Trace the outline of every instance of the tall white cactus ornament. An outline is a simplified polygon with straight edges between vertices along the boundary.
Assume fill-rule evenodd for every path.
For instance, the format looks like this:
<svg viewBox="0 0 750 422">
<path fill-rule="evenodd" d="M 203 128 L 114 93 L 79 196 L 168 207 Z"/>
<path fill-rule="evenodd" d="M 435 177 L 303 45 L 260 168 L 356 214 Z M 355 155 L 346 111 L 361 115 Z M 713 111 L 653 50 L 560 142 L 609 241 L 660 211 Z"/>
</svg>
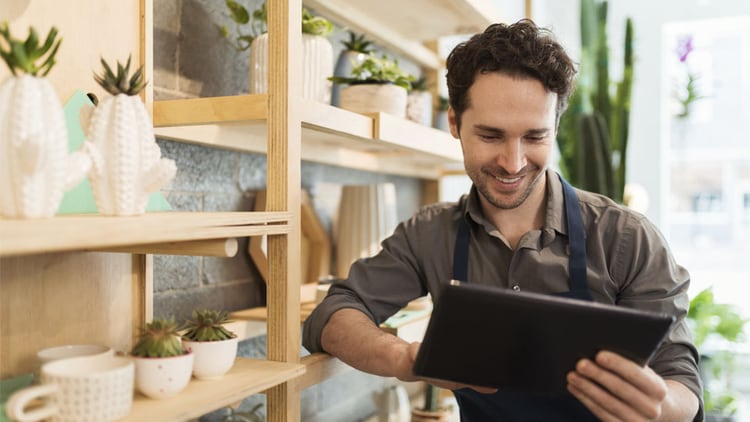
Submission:
<svg viewBox="0 0 750 422">
<path fill-rule="evenodd" d="M 177 170 L 173 160 L 162 158 L 160 149 L 155 140 L 152 122 L 145 107 L 138 94 L 145 86 L 141 67 L 129 77 L 130 59 L 129 57 L 125 67 L 118 62 L 116 74 L 103 59 L 103 73 L 95 76 L 96 81 L 113 96 L 104 99 L 96 106 L 92 114 L 88 129 L 88 141 L 83 145 L 91 157 L 93 165 L 89 175 L 94 198 L 100 213 L 108 215 L 139 215 L 145 212 L 150 195 L 171 182 Z"/>
<path fill-rule="evenodd" d="M 57 39 L 57 28 L 51 28 L 44 43 L 40 45 L 36 29 L 30 28 L 27 40 L 17 40 L 11 36 L 8 23 L 0 23 L 0 55 L 13 74 L 0 85 L 0 215 L 11 218 L 42 218 L 54 216 L 59 208 L 64 192 L 73 187 L 84 178 L 90 167 L 90 159 L 82 152 L 68 153 L 68 140 L 63 108 L 51 84 L 45 77 L 55 64 L 54 57 L 62 40 Z"/>
</svg>

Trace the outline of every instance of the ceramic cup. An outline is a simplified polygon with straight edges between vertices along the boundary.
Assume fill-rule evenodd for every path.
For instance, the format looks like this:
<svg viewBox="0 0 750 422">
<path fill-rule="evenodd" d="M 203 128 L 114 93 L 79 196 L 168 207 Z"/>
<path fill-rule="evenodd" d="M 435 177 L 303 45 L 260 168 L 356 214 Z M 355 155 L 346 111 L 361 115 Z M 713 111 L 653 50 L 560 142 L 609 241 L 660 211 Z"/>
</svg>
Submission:
<svg viewBox="0 0 750 422">
<path fill-rule="evenodd" d="M 75 344 L 73 345 L 64 345 L 42 349 L 37 352 L 37 357 L 42 364 L 57 360 L 75 357 L 92 356 L 106 356 L 111 357 L 114 353 L 112 348 L 106 346 L 94 344 Z"/>
<path fill-rule="evenodd" d="M 111 356 L 107 358 L 96 356 L 62 359 L 44 364 L 41 369 L 41 384 L 22 389 L 14 393 L 8 401 L 6 410 L 9 417 L 20 422 L 34 422 L 47 419 L 57 422 L 103 422 L 121 419 L 129 413 L 132 406 L 134 383 L 134 364 L 130 358 Z M 42 399 L 43 404 L 40 408 L 30 406 L 38 399 Z"/>
</svg>

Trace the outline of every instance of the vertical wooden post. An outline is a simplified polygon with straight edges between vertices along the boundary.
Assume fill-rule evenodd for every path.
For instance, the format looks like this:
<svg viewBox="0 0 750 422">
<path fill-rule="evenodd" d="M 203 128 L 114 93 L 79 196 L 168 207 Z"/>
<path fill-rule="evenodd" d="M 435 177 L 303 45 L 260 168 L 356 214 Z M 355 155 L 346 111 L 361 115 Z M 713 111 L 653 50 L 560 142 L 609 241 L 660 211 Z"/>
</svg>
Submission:
<svg viewBox="0 0 750 422">
<path fill-rule="evenodd" d="M 299 286 L 301 277 L 300 268 L 300 171 L 301 117 L 297 99 L 301 98 L 301 11 L 302 5 L 300 0 L 267 0 L 269 45 L 268 54 L 268 77 L 269 103 L 268 116 L 267 211 L 288 211 L 293 214 L 289 225 L 293 228 L 288 235 L 268 235 L 268 258 L 269 274 L 267 295 L 268 317 L 267 356 L 269 360 L 288 362 L 299 362 L 300 345 Z M 267 391 L 268 421 L 277 422 L 296 421 L 300 419 L 299 391 L 294 387 L 295 383 L 284 383 Z"/>
</svg>

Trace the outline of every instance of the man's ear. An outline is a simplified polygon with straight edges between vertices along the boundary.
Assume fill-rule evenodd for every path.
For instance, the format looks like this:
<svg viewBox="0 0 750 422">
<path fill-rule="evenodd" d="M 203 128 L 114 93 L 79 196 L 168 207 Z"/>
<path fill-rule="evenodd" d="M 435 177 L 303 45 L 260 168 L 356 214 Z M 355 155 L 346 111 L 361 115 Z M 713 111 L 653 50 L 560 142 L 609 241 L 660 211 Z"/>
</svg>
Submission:
<svg viewBox="0 0 750 422">
<path fill-rule="evenodd" d="M 455 113 L 452 107 L 449 107 L 448 112 L 448 120 L 449 124 L 450 132 L 453 137 L 457 139 L 460 139 L 459 134 L 459 132 Z"/>
</svg>

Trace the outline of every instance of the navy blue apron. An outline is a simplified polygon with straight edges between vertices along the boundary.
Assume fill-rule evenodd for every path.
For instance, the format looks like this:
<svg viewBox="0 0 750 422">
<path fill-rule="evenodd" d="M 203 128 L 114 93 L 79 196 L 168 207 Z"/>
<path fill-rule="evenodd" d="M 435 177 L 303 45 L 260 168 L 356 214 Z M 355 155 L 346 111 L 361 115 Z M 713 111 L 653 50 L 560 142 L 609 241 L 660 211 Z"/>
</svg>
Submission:
<svg viewBox="0 0 750 422">
<path fill-rule="evenodd" d="M 467 388 L 453 391 L 459 405 L 462 422 L 506 421 L 594 421 L 598 420 L 579 401 L 569 394 L 536 394 L 521 392 L 499 391 L 493 394 L 483 394 Z M 586 276 L 586 251 L 584 235 L 584 229 L 577 196 L 573 188 L 561 176 L 569 241 L 569 259 L 570 291 L 556 294 L 560 296 L 584 300 L 592 300 Z M 453 279 L 463 281 L 468 281 L 469 226 L 464 212 L 461 217 L 455 244 L 453 266 Z"/>
</svg>

